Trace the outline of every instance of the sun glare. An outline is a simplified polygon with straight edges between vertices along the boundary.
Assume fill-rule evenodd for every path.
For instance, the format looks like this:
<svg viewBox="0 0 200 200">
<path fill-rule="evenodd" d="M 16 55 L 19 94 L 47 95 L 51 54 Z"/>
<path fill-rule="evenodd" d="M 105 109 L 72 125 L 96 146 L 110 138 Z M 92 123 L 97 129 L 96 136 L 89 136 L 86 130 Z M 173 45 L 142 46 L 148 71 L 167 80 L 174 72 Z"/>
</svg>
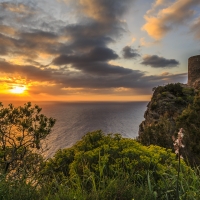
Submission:
<svg viewBox="0 0 200 200">
<path fill-rule="evenodd" d="M 24 86 L 14 86 L 10 91 L 11 93 L 20 94 L 24 93 L 27 88 Z"/>
</svg>

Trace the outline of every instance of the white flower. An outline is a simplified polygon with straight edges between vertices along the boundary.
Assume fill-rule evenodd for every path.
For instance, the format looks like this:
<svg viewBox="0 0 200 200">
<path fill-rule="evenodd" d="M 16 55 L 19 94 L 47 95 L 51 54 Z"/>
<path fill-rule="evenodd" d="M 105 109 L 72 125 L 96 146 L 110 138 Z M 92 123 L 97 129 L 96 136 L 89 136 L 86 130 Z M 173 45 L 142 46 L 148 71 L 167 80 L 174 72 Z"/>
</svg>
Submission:
<svg viewBox="0 0 200 200">
<path fill-rule="evenodd" d="M 184 136 L 182 132 L 184 130 L 181 128 L 178 133 L 178 136 L 176 140 L 174 136 L 172 136 L 172 140 L 174 141 L 173 146 L 174 144 L 174 149 L 176 154 L 179 154 L 179 150 L 180 148 L 184 148 L 185 147 L 182 143 L 183 136 Z M 181 157 L 183 159 L 182 155 L 180 155 L 180 159 Z"/>
</svg>

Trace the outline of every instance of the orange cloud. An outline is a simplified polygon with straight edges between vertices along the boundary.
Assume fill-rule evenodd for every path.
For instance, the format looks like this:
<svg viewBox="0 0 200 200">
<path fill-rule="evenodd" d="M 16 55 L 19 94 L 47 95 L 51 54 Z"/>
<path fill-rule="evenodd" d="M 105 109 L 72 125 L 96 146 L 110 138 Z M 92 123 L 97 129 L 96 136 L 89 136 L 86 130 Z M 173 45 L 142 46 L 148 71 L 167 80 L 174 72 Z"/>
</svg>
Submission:
<svg viewBox="0 0 200 200">
<path fill-rule="evenodd" d="M 18 4 L 6 2 L 2 2 L 4 3 L 1 3 L 1 6 L 5 9 L 9 10 L 11 12 L 21 14 L 26 14 L 31 13 L 33 12 L 30 7 L 27 6 L 21 3 Z"/>
<path fill-rule="evenodd" d="M 189 19 L 194 15 L 194 10 L 191 8 L 200 4 L 200 0 L 177 0 L 169 5 L 169 6 L 159 10 L 156 14 L 152 14 L 156 11 L 155 7 L 160 6 L 164 6 L 165 1 L 161 1 L 157 0 L 153 5 L 151 10 L 147 11 L 146 15 L 144 17 L 146 21 L 146 23 L 142 28 L 142 30 L 146 31 L 151 37 L 158 40 L 165 36 L 169 31 L 173 29 L 175 25 L 179 25 L 182 24 Z"/>
<path fill-rule="evenodd" d="M 13 28 L 9 26 L 4 25 L 0 25 L 1 34 L 2 33 L 6 35 L 10 35 L 13 36 L 16 34 L 16 30 Z"/>
<path fill-rule="evenodd" d="M 150 47 L 151 46 L 156 44 L 160 44 L 159 43 L 158 41 L 149 41 L 151 42 L 147 41 L 146 40 L 143 36 L 143 38 L 140 38 L 140 46 Z"/>
<path fill-rule="evenodd" d="M 100 2 L 102 1 L 90 0 L 80 0 L 80 4 L 82 5 L 83 9 L 84 12 L 89 16 L 94 19 L 98 21 L 105 22 L 113 18 L 111 18 L 107 16 L 110 13 L 104 12 L 109 10 L 105 7 L 107 5 Z"/>
</svg>

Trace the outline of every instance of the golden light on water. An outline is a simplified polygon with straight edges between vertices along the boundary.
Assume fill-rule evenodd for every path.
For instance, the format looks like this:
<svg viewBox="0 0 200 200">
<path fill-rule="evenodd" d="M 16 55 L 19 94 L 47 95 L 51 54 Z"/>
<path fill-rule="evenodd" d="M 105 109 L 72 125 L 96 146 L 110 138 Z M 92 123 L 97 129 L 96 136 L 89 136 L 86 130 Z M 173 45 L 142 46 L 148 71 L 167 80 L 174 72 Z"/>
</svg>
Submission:
<svg viewBox="0 0 200 200">
<path fill-rule="evenodd" d="M 26 86 L 22 86 L 16 85 L 17 86 L 13 86 L 13 87 L 10 91 L 11 93 L 18 94 L 22 94 L 23 93 L 27 90 Z"/>
</svg>

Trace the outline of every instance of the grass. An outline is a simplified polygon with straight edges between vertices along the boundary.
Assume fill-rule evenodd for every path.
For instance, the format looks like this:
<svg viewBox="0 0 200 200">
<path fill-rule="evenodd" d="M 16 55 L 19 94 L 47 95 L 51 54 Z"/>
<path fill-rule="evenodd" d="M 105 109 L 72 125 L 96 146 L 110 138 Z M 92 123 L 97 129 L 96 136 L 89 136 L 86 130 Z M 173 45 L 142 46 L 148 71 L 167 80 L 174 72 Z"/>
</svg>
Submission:
<svg viewBox="0 0 200 200">
<path fill-rule="evenodd" d="M 24 181 L 16 181 L 6 180 L 2 175 L 0 181 L 0 199 L 3 200 L 51 200 L 122 200 L 159 200 L 173 200 L 177 199 L 176 188 L 177 175 L 169 174 L 163 174 L 161 180 L 155 180 L 154 172 L 146 171 L 146 176 L 141 176 L 141 174 L 121 173 L 114 177 L 107 177 L 102 174 L 102 178 L 97 182 L 97 176 L 93 173 L 85 173 L 81 180 L 78 174 L 62 182 L 56 182 L 56 175 L 53 183 L 43 183 L 41 187 L 37 188 L 25 183 Z M 199 169 L 196 168 L 188 173 L 179 177 L 179 199 L 184 200 L 189 200 L 200 199 L 200 189 Z"/>
<path fill-rule="evenodd" d="M 189 200 L 200 199 L 200 171 L 198 167 L 192 169 L 181 160 L 180 162 L 176 160 L 176 155 L 169 150 L 154 145 L 147 147 L 142 145 L 134 140 L 120 137 L 120 135 L 105 135 L 99 131 L 88 134 L 80 141 L 71 148 L 60 151 L 51 159 L 43 163 L 43 169 L 34 175 L 34 184 L 28 184 L 26 179 L 9 179 L 0 174 L 0 199 L 3 200 L 92 200 L 177 200 Z M 177 189 L 177 182 L 179 187 Z"/>
</svg>

